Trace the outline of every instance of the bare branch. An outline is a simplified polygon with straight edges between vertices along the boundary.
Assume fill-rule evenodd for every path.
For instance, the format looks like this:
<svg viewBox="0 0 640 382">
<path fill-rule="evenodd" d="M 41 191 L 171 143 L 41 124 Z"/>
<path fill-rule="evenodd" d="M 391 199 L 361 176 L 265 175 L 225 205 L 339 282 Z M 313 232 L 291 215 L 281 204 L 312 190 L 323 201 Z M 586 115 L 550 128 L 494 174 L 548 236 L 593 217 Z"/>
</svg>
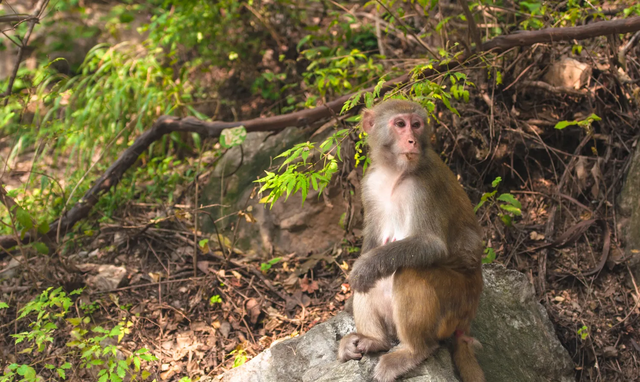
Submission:
<svg viewBox="0 0 640 382">
<path fill-rule="evenodd" d="M 469 8 L 468 2 L 465 0 L 458 0 L 461 6 L 464 14 L 467 19 L 468 24 L 470 33 L 473 41 L 476 45 L 476 47 L 480 47 L 482 43 L 480 33 L 477 27 L 474 17 L 471 12 Z"/>
<path fill-rule="evenodd" d="M 572 27 L 549 28 L 535 31 L 519 31 L 510 35 L 500 36 L 486 42 L 482 46 L 481 51 L 489 51 L 491 50 L 502 51 L 519 46 L 530 46 L 537 43 L 552 43 L 561 41 L 582 40 L 605 35 L 629 33 L 640 30 L 640 17 L 633 17 L 631 18 L 598 22 L 580 26 Z"/>
<path fill-rule="evenodd" d="M 33 19 L 32 15 L 15 14 L 13 15 L 0 15 L 0 23 L 12 23 L 26 21 Z"/>
<path fill-rule="evenodd" d="M 4 94 L 0 95 L 0 97 L 5 97 L 10 95 L 15 81 L 20 64 L 21 64 L 24 51 L 27 46 L 32 32 L 34 28 L 35 24 L 39 22 L 39 18 L 42 12 L 45 8 L 49 1 L 50 0 L 39 0 L 35 8 L 34 13 L 28 17 L 32 17 L 27 31 L 22 42 L 21 46 L 19 47 L 15 65 L 14 66 L 12 74 L 9 79 L 8 86 Z M 5 100 L 5 105 L 7 104 L 8 100 L 9 99 Z"/>
<path fill-rule="evenodd" d="M 559 95 L 570 95 L 580 97 L 585 97 L 588 93 L 583 90 L 577 90 L 572 88 L 562 87 L 557 87 L 541 81 L 523 81 L 520 86 L 527 87 L 533 87 L 545 90 L 551 93 Z"/>
</svg>

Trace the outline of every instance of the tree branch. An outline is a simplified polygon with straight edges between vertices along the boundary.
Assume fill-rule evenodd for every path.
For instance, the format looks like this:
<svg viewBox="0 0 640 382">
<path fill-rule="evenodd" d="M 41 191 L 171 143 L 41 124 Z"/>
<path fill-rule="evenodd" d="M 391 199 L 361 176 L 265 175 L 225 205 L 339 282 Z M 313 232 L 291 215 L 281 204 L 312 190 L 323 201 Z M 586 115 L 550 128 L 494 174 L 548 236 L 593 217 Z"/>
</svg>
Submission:
<svg viewBox="0 0 640 382">
<path fill-rule="evenodd" d="M 640 17 L 633 17 L 624 19 L 605 21 L 574 27 L 549 28 L 535 31 L 519 31 L 510 35 L 499 36 L 483 44 L 481 51 L 488 51 L 493 50 L 502 51 L 519 46 L 529 46 L 538 43 L 552 43 L 561 41 L 582 40 L 595 37 L 614 34 L 620 34 L 634 32 L 640 30 Z"/>
<path fill-rule="evenodd" d="M 193 117 L 181 118 L 169 116 L 162 116 L 129 147 L 123 153 L 92 186 L 78 203 L 63 216 L 51 224 L 48 235 L 54 238 L 59 225 L 62 236 L 68 232 L 75 224 L 86 217 L 102 195 L 118 184 L 124 174 L 137 160 L 140 154 L 146 150 L 151 144 L 165 135 L 174 131 L 195 132 L 205 137 L 218 138 L 222 130 L 243 125 L 248 132 L 265 131 L 278 131 L 290 126 L 307 126 L 340 112 L 344 103 L 357 93 L 352 93 L 315 108 L 272 117 L 233 122 L 214 122 L 202 121 Z M 628 33 L 640 30 L 640 16 L 623 20 L 605 21 L 577 27 L 555 28 L 517 33 L 511 35 L 497 37 L 480 45 L 480 51 L 500 52 L 518 46 L 525 46 L 537 43 L 578 40 L 616 33 Z M 465 54 L 457 61 L 426 70 L 421 74 L 423 78 L 450 70 L 473 58 Z M 411 78 L 406 74 L 385 83 L 380 92 L 381 96 L 399 85 L 406 84 Z M 18 244 L 12 236 L 0 237 L 0 247 L 11 248 Z M 22 242 L 29 242 L 33 239 L 28 233 Z M 373 86 L 360 91 L 369 92 L 375 90 Z"/>
<path fill-rule="evenodd" d="M 15 14 L 13 15 L 1 15 L 0 18 L 0 23 L 11 23 L 20 22 L 32 19 L 34 17 L 31 15 Z"/>
</svg>

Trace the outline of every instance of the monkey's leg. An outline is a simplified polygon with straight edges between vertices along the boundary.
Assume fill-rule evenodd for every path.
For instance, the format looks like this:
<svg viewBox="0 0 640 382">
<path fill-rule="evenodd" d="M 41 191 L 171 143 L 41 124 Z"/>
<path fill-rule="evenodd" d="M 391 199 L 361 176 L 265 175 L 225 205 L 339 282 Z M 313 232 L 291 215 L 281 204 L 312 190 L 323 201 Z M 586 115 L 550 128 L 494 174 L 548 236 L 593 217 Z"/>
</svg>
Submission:
<svg viewBox="0 0 640 382">
<path fill-rule="evenodd" d="M 400 344 L 396 350 L 382 356 L 374 371 L 374 378 L 380 382 L 392 382 L 399 376 L 409 371 L 431 355 L 439 347 L 437 335 L 440 318 L 440 303 L 435 289 L 428 284 L 422 274 L 424 271 L 412 269 L 403 269 L 395 273 L 393 292 L 393 308 L 394 320 Z"/>
<path fill-rule="evenodd" d="M 365 354 L 375 352 L 386 351 L 391 348 L 391 339 L 394 335 L 392 318 L 391 289 L 392 278 L 387 278 L 379 281 L 376 286 L 366 293 L 354 293 L 353 300 L 353 311 L 357 332 L 349 334 L 342 339 L 339 346 L 338 359 L 343 362 L 352 359 L 359 359 Z"/>
</svg>

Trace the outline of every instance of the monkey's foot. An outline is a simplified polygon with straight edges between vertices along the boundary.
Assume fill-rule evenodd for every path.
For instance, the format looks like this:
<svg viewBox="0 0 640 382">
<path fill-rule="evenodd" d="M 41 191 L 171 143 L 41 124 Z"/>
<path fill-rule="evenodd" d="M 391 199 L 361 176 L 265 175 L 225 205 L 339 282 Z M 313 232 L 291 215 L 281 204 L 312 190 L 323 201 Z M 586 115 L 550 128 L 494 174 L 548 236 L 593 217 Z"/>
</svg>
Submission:
<svg viewBox="0 0 640 382">
<path fill-rule="evenodd" d="M 385 351 L 389 350 L 391 346 L 387 342 L 356 333 L 350 333 L 342 339 L 339 346 L 338 359 L 342 362 L 353 359 L 360 359 L 365 354 L 373 352 Z"/>
<path fill-rule="evenodd" d="M 429 348 L 425 349 L 422 351 L 413 351 L 405 347 L 399 346 L 396 350 L 382 356 L 375 368 L 373 376 L 376 382 L 394 382 L 396 378 L 406 373 L 416 367 L 421 362 L 430 356 L 438 347 L 437 344 Z"/>
<path fill-rule="evenodd" d="M 358 347 L 360 340 L 360 336 L 356 333 L 351 333 L 341 339 L 339 346 L 338 357 L 338 361 L 345 362 L 354 359 L 359 359 L 363 357 L 364 352 L 358 349 Z"/>
</svg>

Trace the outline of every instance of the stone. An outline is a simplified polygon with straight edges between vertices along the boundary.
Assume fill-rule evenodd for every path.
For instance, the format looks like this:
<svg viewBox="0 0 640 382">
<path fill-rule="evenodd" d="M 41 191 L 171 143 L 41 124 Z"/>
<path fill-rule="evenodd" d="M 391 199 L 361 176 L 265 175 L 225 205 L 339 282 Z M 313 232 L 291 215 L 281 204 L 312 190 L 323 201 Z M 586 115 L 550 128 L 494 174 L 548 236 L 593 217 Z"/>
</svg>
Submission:
<svg viewBox="0 0 640 382">
<path fill-rule="evenodd" d="M 127 274 L 127 271 L 125 267 L 117 266 L 109 264 L 104 264 L 97 267 L 97 274 L 89 276 L 86 281 L 87 284 L 101 291 L 109 291 L 118 288 Z"/>
<path fill-rule="evenodd" d="M 558 61 L 551 64 L 548 68 L 543 78 L 543 80 L 553 86 L 577 89 L 580 89 L 587 84 L 592 72 L 591 66 L 587 64 L 568 57 L 565 57 Z"/>
<path fill-rule="evenodd" d="M 618 222 L 617 220 L 618 231 L 622 233 L 625 256 L 629 258 L 629 262 L 634 274 L 636 280 L 640 279 L 640 148 L 636 148 L 620 195 L 618 199 Z"/>
<path fill-rule="evenodd" d="M 210 181 L 203 189 L 201 201 L 202 205 L 219 204 L 230 206 L 226 208 L 214 207 L 208 210 L 214 218 L 219 218 L 239 210 L 248 211 L 255 220 L 238 217 L 227 218 L 218 224 L 218 228 L 229 240 L 238 239 L 234 246 L 243 251 L 246 256 L 253 257 L 259 254 L 262 259 L 268 253 L 296 253 L 304 257 L 313 249 L 317 254 L 340 242 L 344 235 L 344 231 L 341 227 L 341 216 L 347 211 L 346 204 L 339 187 L 330 187 L 324 196 L 310 188 L 303 207 L 300 193 L 291 195 L 286 201 L 284 196 L 272 207 L 258 202 L 262 196 L 255 193 L 259 187 L 255 180 L 263 176 L 276 156 L 298 143 L 307 141 L 320 142 L 334 131 L 330 129 L 324 133 L 312 138 L 312 130 L 290 127 L 276 135 L 266 132 L 256 132 L 248 133 L 241 149 L 237 146 L 229 150 L 216 166 Z M 217 242 L 217 236 L 208 216 L 202 216 L 202 228 L 211 235 L 211 242 Z M 359 207 L 359 198 L 354 196 L 356 212 Z M 230 226 L 239 222 L 238 232 Z M 210 248 L 215 248 L 217 244 L 210 243 Z M 354 214 L 357 220 L 360 214 Z"/>
<path fill-rule="evenodd" d="M 485 285 L 477 317 L 472 328 L 472 333 L 484 346 L 476 352 L 488 382 L 569 382 L 574 380 L 573 363 L 567 352 L 559 342 L 545 310 L 536 300 L 533 288 L 522 273 L 506 269 L 500 265 L 486 265 L 483 271 Z M 353 360 L 343 363 L 336 361 L 339 340 L 345 335 L 355 330 L 353 318 L 345 312 L 341 312 L 331 319 L 314 327 L 302 336 L 277 343 L 245 364 L 214 379 L 226 382 L 368 382 L 380 355 L 366 356 L 360 361 Z M 444 344 L 434 355 L 399 380 L 415 382 L 459 382 L 451 357 L 448 344 Z"/>
</svg>

